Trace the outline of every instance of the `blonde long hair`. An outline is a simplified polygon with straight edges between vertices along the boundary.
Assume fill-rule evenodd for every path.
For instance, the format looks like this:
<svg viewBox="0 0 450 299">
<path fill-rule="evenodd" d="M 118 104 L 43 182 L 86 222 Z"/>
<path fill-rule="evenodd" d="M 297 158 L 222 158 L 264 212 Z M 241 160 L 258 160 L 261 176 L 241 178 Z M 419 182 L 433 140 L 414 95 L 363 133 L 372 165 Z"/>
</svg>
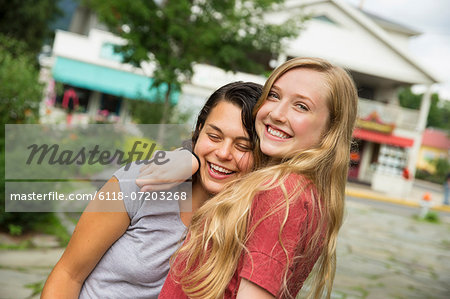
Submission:
<svg viewBox="0 0 450 299">
<path fill-rule="evenodd" d="M 289 210 L 289 202 L 303 190 L 296 190 L 295 194 L 288 194 L 283 184 L 289 173 L 301 174 L 316 186 L 319 198 L 315 198 L 314 205 L 318 208 L 320 217 L 319 227 L 325 228 L 313 230 L 306 253 L 296 249 L 296 254 L 292 260 L 293 264 L 318 257 L 311 282 L 313 286 L 307 297 L 320 298 L 325 290 L 330 297 L 336 265 L 336 247 L 337 235 L 342 223 L 344 208 L 344 192 L 347 175 L 352 134 L 356 116 L 358 99 L 355 86 L 351 78 L 343 69 L 318 58 L 296 58 L 286 62 L 274 70 L 266 82 L 261 97 L 254 108 L 254 116 L 267 97 L 274 82 L 285 73 L 294 68 L 306 68 L 322 73 L 326 82 L 328 108 L 330 113 L 328 125 L 319 144 L 313 148 L 299 152 L 292 158 L 286 159 L 277 164 L 266 161 L 261 153 L 255 154 L 261 166 L 265 166 L 228 185 L 225 189 L 202 206 L 193 216 L 187 240 L 172 259 L 172 269 L 174 276 L 181 285 L 185 293 L 191 298 L 222 298 L 225 290 L 237 268 L 239 260 L 245 248 L 245 243 L 251 233 L 248 227 L 248 219 L 253 199 L 258 192 L 279 186 L 283 190 L 286 214 Z M 297 294 L 290 294 L 291 284 L 296 282 L 287 273 L 290 265 L 286 265 L 283 287 L 277 296 L 285 298 L 292 297 Z"/>
</svg>

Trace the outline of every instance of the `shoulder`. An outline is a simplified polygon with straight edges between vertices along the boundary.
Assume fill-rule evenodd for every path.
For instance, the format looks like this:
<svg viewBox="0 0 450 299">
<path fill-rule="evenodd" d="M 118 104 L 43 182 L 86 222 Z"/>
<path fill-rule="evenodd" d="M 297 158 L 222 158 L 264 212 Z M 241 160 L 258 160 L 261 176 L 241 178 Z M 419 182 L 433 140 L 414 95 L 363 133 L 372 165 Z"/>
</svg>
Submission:
<svg viewBox="0 0 450 299">
<path fill-rule="evenodd" d="M 318 193 L 315 184 L 308 178 L 300 174 L 291 173 L 286 178 L 281 181 L 274 183 L 272 188 L 259 192 L 254 199 L 253 206 L 265 207 L 268 208 L 279 205 L 288 201 L 290 205 L 295 205 L 304 204 L 318 198 Z"/>
<path fill-rule="evenodd" d="M 144 200 L 134 200 L 140 197 L 137 195 L 140 189 L 136 184 L 136 180 L 140 172 L 141 167 L 144 165 L 141 161 L 135 161 L 124 166 L 115 172 L 112 176 L 117 179 L 119 188 L 122 195 L 124 205 L 130 219 L 131 221 L 144 204 Z"/>
<path fill-rule="evenodd" d="M 127 164 L 116 171 L 113 175 L 114 176 L 121 182 L 131 182 L 134 184 L 136 179 L 139 174 L 141 167 L 144 165 L 145 161 L 134 161 L 134 162 Z"/>
</svg>

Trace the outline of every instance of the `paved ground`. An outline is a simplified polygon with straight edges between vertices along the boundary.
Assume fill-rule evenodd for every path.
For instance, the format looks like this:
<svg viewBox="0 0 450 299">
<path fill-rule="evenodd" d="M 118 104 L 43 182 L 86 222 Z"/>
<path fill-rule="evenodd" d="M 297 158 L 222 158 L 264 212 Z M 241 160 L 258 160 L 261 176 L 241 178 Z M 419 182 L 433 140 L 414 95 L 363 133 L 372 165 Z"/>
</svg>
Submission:
<svg viewBox="0 0 450 299">
<path fill-rule="evenodd" d="M 43 249 L 21 250 L 4 250 L 0 251 L 0 298 L 6 298 L 10 299 L 21 298 L 39 298 L 39 291 L 44 283 L 52 268 L 56 263 L 63 252 L 64 248 L 41 248 Z"/>
<path fill-rule="evenodd" d="M 371 206 L 366 201 L 347 201 L 347 216 L 339 237 L 338 254 L 338 263 L 333 298 L 450 298 L 450 214 L 441 218 L 443 223 L 437 224 L 416 220 L 410 215 L 401 215 L 397 213 Z"/>
<path fill-rule="evenodd" d="M 418 206 L 407 204 L 401 205 L 383 195 L 372 193 L 363 187 L 351 184 L 350 191 L 362 193 L 365 189 L 366 199 L 347 199 L 347 215 L 340 235 L 338 249 L 338 263 L 333 298 L 450 298 L 450 214 L 444 208 L 440 215 L 441 223 L 435 224 L 416 220 L 411 216 L 419 211 Z M 45 247 L 31 250 L 0 250 L 0 298 L 38 298 L 37 294 L 33 295 L 33 288 L 37 289 L 43 283 L 64 250 L 53 247 L 55 243 L 42 237 L 37 246 Z M 3 236 L 0 243 L 10 242 Z M 378 195 L 379 201 L 373 201 Z"/>
</svg>

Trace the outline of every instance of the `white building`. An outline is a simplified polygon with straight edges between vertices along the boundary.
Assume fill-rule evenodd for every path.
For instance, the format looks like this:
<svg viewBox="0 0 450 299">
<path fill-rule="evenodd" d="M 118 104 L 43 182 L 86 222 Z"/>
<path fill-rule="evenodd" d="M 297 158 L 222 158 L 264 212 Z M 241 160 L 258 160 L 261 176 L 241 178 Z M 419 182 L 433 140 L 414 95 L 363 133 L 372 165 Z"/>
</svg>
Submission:
<svg viewBox="0 0 450 299">
<path fill-rule="evenodd" d="M 291 14 L 301 11 L 311 16 L 300 36 L 291 42 L 278 59 L 278 63 L 295 56 L 311 56 L 325 58 L 349 70 L 357 84 L 360 100 L 358 126 L 353 134 L 358 145 L 352 153 L 352 166 L 349 175 L 350 179 L 371 184 L 373 189 L 404 194 L 411 188 L 411 181 L 403 178 L 402 174 L 405 167 L 413 176 L 430 103 L 430 90 L 425 94 L 420 111 L 402 108 L 398 105 L 397 92 L 400 87 L 422 84 L 430 86 L 438 81 L 405 52 L 409 38 L 419 33 L 396 23 L 366 14 L 357 9 L 337 0 L 288 0 L 284 8 L 267 16 L 271 20 L 282 20 Z M 54 79 L 65 84 L 66 97 L 60 100 L 60 106 L 72 109 L 77 108 L 81 113 L 75 114 L 75 121 L 87 121 L 87 117 L 97 117 L 103 113 L 122 121 L 128 121 L 127 105 L 130 100 L 144 98 L 150 101 L 156 91 L 147 89 L 151 81 L 152 65 L 144 64 L 140 69 L 120 62 L 120 58 L 112 50 L 114 45 L 124 43 L 121 39 L 108 32 L 88 10 L 78 9 L 72 21 L 70 32 L 57 31 L 53 48 L 53 55 L 48 64 Z M 180 95 L 174 98 L 182 109 L 192 108 L 195 113 L 214 89 L 228 82 L 240 80 L 264 83 L 264 77 L 241 73 L 228 73 L 211 65 L 196 65 L 191 83 L 184 85 Z M 51 107 L 54 101 L 47 99 Z M 74 100 L 74 91 L 78 100 Z"/>
</svg>

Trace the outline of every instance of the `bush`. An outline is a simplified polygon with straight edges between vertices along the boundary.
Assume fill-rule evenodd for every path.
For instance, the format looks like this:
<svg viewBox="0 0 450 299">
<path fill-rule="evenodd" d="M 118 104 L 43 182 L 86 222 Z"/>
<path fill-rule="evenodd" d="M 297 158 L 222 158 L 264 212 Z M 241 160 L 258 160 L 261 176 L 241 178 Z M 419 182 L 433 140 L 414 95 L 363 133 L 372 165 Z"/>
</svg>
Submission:
<svg viewBox="0 0 450 299">
<path fill-rule="evenodd" d="M 1 171 L 0 180 L 0 228 L 4 231 L 11 232 L 17 234 L 31 229 L 36 224 L 48 218 L 50 213 L 5 213 L 5 151 L 5 126 L 2 124 L 20 124 L 25 123 L 29 124 L 38 122 L 38 111 L 39 103 L 42 98 L 43 86 L 39 83 L 38 78 L 39 71 L 36 68 L 36 60 L 33 55 L 26 52 L 24 43 L 5 36 L 0 35 L 0 103 L 0 118 L 2 122 L 0 129 L 0 167 Z"/>
<path fill-rule="evenodd" d="M 443 184 L 445 180 L 448 173 L 450 173 L 450 164 L 448 160 L 443 158 L 433 160 L 432 163 L 435 167 L 436 171 L 433 173 L 431 173 L 425 170 L 419 169 L 416 170 L 415 178 L 419 179 L 439 184 Z"/>
</svg>

